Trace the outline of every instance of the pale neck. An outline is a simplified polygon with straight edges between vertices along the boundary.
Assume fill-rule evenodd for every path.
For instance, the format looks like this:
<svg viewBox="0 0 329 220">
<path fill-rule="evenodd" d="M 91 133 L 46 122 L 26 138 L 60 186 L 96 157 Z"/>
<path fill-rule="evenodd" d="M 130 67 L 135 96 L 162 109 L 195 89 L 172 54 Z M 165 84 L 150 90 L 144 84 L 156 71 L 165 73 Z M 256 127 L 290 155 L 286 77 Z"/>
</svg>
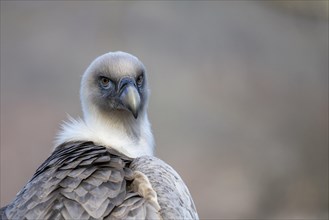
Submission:
<svg viewBox="0 0 329 220">
<path fill-rule="evenodd" d="M 129 112 L 114 112 L 106 113 L 100 112 L 95 109 L 89 109 L 89 112 L 85 112 L 84 116 L 84 120 L 85 124 L 88 128 L 90 135 L 95 142 L 109 147 L 115 148 L 123 153 L 127 154 L 134 157 L 145 155 L 153 155 L 154 141 L 153 136 L 151 131 L 151 127 L 145 110 L 141 112 L 136 120 Z"/>
</svg>

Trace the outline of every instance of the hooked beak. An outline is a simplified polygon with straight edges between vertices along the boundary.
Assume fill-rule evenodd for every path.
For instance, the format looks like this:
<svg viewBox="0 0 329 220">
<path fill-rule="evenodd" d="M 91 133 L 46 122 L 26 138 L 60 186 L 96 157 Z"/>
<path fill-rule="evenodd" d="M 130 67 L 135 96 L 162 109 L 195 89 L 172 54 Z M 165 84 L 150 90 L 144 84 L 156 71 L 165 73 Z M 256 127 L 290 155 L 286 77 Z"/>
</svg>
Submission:
<svg viewBox="0 0 329 220">
<path fill-rule="evenodd" d="M 119 98 L 123 106 L 132 113 L 135 119 L 138 117 L 138 113 L 140 108 L 141 102 L 140 96 L 135 85 L 135 83 L 129 80 L 129 82 L 125 83 L 121 86 L 120 87 L 120 98 Z"/>
</svg>

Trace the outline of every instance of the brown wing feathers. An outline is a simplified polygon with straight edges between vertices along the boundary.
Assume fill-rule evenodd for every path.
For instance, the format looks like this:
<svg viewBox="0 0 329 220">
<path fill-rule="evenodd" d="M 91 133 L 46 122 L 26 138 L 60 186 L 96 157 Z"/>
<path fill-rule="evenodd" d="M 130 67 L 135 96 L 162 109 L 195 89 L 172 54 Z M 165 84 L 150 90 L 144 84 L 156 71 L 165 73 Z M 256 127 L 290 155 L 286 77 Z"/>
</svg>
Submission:
<svg viewBox="0 0 329 220">
<path fill-rule="evenodd" d="M 132 160 L 124 156 L 113 150 L 100 146 L 95 146 L 92 142 L 76 143 L 67 143 L 60 146 L 53 153 L 38 169 L 30 181 L 17 196 L 15 201 L 7 207 L 5 214 L 10 219 L 22 218 L 29 219 L 96 219 L 109 218 L 118 219 L 128 217 L 128 215 L 134 215 L 141 217 L 146 215 L 144 206 L 145 201 L 142 197 L 132 191 L 129 186 L 133 177 L 133 173 L 129 166 Z"/>
</svg>

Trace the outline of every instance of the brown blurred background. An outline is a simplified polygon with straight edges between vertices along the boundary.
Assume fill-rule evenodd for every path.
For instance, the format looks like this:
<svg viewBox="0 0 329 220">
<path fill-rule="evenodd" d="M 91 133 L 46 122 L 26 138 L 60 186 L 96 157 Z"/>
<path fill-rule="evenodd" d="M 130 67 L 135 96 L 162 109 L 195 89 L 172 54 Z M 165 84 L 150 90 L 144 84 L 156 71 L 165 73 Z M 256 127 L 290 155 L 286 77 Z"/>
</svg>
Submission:
<svg viewBox="0 0 329 220">
<path fill-rule="evenodd" d="M 140 58 L 147 67 L 152 92 L 149 111 L 157 146 L 157 156 L 169 163 L 180 173 L 191 191 L 201 218 L 224 219 L 231 218 L 288 219 L 328 219 L 328 1 L 261 1 L 161 2 L 51 1 L 1 1 L 1 206 L 6 205 L 27 182 L 37 168 L 49 155 L 52 149 L 52 142 L 61 122 L 70 114 L 75 117 L 81 115 L 79 99 L 79 86 L 82 73 L 95 57 L 106 52 L 120 50 L 132 53 Z"/>
</svg>

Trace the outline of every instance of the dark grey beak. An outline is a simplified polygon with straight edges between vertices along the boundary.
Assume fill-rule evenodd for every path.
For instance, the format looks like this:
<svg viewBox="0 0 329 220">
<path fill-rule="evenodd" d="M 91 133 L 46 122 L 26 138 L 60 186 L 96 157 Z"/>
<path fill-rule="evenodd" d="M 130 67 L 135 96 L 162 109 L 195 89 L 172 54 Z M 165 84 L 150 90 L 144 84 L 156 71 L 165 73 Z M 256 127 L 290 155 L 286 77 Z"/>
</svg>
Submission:
<svg viewBox="0 0 329 220">
<path fill-rule="evenodd" d="M 132 113 L 135 118 L 139 117 L 138 116 L 138 113 L 140 108 L 141 102 L 140 96 L 135 84 L 134 82 L 135 81 L 122 79 L 121 81 L 125 81 L 121 83 L 120 84 L 120 100 L 124 107 Z"/>
</svg>

